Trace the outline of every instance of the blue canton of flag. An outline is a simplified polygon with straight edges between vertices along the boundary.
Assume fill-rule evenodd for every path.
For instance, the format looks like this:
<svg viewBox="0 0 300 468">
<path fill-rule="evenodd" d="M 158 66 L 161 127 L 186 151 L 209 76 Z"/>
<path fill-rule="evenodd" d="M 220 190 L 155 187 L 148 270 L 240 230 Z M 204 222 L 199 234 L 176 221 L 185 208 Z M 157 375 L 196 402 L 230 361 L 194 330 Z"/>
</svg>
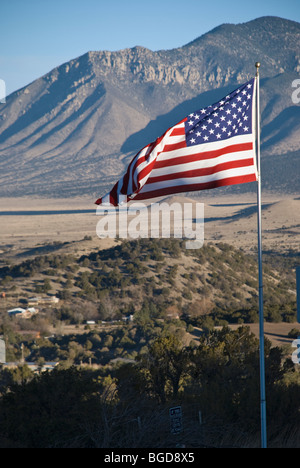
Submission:
<svg viewBox="0 0 300 468">
<path fill-rule="evenodd" d="M 224 140 L 237 135 L 241 135 L 250 134 L 252 130 L 252 104 L 254 80 L 251 80 L 227 96 L 217 103 L 190 114 L 185 124 L 186 140 L 187 146 L 199 145 L 199 144 Z"/>
</svg>

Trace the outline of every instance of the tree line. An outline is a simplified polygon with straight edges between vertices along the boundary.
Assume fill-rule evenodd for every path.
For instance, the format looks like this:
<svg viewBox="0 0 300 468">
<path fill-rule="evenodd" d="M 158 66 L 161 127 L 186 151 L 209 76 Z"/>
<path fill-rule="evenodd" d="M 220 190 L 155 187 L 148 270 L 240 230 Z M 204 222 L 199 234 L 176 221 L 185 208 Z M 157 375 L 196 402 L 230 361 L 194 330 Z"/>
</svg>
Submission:
<svg viewBox="0 0 300 468">
<path fill-rule="evenodd" d="M 173 334 L 165 333 L 151 340 L 143 351 L 136 356 L 134 362 L 124 362 L 114 366 L 108 365 L 98 369 L 76 367 L 62 368 L 36 375 L 30 375 L 25 365 L 14 371 L 2 370 L 0 374 L 1 383 L 0 412 L 1 425 L 0 443 L 2 447 L 99 447 L 105 448 L 148 447 L 175 447 L 178 441 L 188 447 L 259 446 L 260 409 L 259 378 L 259 342 L 246 326 L 233 331 L 225 327 L 202 335 L 197 346 L 184 346 L 181 340 Z M 268 436 L 270 445 L 277 446 L 298 445 L 299 437 L 300 388 L 296 370 L 290 359 L 285 358 L 280 348 L 275 348 L 266 340 L 265 347 Z M 181 404 L 183 411 L 183 432 L 175 437 L 170 433 L 169 408 Z M 198 424 L 200 410 L 203 424 Z"/>
</svg>

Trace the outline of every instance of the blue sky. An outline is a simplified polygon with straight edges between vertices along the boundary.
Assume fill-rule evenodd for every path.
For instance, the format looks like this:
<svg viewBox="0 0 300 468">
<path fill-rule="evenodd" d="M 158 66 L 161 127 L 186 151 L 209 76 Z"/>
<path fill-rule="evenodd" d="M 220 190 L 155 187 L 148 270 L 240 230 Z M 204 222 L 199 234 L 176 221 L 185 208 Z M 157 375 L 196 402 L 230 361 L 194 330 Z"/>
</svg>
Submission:
<svg viewBox="0 0 300 468">
<path fill-rule="evenodd" d="M 7 95 L 38 78 L 60 64 L 77 57 L 91 50 L 118 50 L 139 45 L 155 50 L 180 47 L 223 23 L 243 23 L 262 16 L 278 16 L 300 22 L 300 0 L 252 0 L 248 2 L 241 0 L 152 0 L 148 1 L 138 0 L 10 0 L 1 0 L 0 7 L 1 22 L 0 27 L 0 79 L 5 80 Z"/>
</svg>

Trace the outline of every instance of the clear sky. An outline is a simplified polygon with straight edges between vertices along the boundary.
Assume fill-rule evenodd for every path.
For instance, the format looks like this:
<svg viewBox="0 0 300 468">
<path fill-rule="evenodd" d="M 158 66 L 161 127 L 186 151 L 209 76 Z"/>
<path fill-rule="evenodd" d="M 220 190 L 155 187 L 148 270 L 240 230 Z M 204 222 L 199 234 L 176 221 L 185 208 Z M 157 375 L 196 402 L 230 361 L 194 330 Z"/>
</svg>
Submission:
<svg viewBox="0 0 300 468">
<path fill-rule="evenodd" d="M 241 0 L 32 0 L 0 0 L 0 79 L 5 81 L 7 94 L 28 84 L 59 65 L 92 50 L 118 50 L 139 45 L 153 50 L 170 49 L 182 46 L 223 23 L 243 23 L 262 16 L 276 16 L 300 22 L 300 0 L 252 0 L 248 2 Z"/>
</svg>

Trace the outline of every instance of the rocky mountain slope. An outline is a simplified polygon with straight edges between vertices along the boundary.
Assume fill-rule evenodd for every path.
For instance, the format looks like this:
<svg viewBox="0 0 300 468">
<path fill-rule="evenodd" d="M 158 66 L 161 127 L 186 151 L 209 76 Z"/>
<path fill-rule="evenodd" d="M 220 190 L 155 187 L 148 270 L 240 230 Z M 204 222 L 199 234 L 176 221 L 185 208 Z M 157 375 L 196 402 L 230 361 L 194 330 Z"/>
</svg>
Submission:
<svg viewBox="0 0 300 468">
<path fill-rule="evenodd" d="M 300 24 L 275 17 L 264 17 L 244 24 L 224 24 L 181 48 L 154 52 L 140 47 L 113 52 L 101 51 L 88 53 L 54 69 L 44 76 L 9 96 L 6 103 L 0 105 L 0 196 L 44 195 L 51 196 L 66 196 L 89 194 L 93 197 L 100 195 L 116 181 L 133 155 L 143 146 L 154 139 L 187 114 L 216 101 L 237 85 L 252 77 L 255 73 L 254 64 L 258 59 L 261 63 L 262 160 L 263 188 L 296 193 L 300 188 L 298 179 L 300 146 L 300 106 L 292 102 L 292 82 L 300 76 Z"/>
</svg>

